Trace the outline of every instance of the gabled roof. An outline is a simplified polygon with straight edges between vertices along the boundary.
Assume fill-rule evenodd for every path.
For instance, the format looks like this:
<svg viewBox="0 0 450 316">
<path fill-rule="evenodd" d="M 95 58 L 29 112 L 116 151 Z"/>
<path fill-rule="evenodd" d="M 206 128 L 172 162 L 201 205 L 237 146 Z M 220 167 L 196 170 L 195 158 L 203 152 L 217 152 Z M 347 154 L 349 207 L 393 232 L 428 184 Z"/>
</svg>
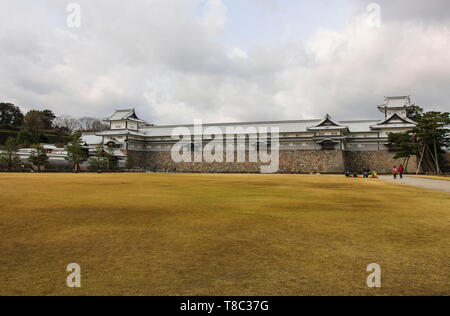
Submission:
<svg viewBox="0 0 450 316">
<path fill-rule="evenodd" d="M 371 126 L 372 129 L 394 128 L 400 127 L 401 128 L 415 127 L 417 124 L 416 122 L 406 117 L 405 117 L 398 113 L 393 114 L 383 121 L 375 125 Z"/>
<path fill-rule="evenodd" d="M 340 123 L 332 119 L 330 115 L 327 114 L 320 122 L 310 127 L 308 127 L 308 130 L 314 131 L 315 130 L 327 130 L 332 129 L 330 130 L 343 129 L 348 129 L 348 126 L 341 125 Z"/>
<path fill-rule="evenodd" d="M 145 123 L 145 121 L 139 119 L 136 114 L 135 111 L 135 109 L 128 109 L 126 110 L 118 110 L 110 117 L 105 119 L 105 121 L 117 121 L 128 120 L 135 121 L 141 123 Z"/>
</svg>

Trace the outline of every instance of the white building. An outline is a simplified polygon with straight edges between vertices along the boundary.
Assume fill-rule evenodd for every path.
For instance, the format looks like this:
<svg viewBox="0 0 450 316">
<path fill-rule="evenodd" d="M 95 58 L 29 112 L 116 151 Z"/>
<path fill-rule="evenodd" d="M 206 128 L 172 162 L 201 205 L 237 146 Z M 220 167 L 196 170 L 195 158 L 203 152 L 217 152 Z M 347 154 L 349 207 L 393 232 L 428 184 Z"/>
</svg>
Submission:
<svg viewBox="0 0 450 316">
<path fill-rule="evenodd" d="M 389 133 L 407 131 L 416 125 L 414 119 L 416 110 L 416 106 L 412 104 L 409 96 L 403 97 L 386 97 L 384 105 L 377 107 L 385 115 L 382 119 L 337 121 L 327 114 L 323 119 L 311 120 L 275 121 L 211 124 L 204 124 L 204 127 L 214 126 L 220 128 L 225 135 L 227 127 L 242 127 L 246 129 L 250 127 L 278 127 L 280 131 L 280 150 L 335 150 L 354 151 L 377 150 L 390 150 L 387 143 Z M 118 146 L 123 152 L 132 151 L 150 152 L 155 151 L 169 151 L 175 142 L 171 137 L 173 129 L 182 126 L 191 130 L 192 135 L 194 135 L 193 125 L 160 126 L 147 123 L 137 117 L 134 109 L 116 111 L 111 117 L 104 120 L 110 124 L 110 130 L 95 134 L 103 139 L 103 143 Z"/>
</svg>

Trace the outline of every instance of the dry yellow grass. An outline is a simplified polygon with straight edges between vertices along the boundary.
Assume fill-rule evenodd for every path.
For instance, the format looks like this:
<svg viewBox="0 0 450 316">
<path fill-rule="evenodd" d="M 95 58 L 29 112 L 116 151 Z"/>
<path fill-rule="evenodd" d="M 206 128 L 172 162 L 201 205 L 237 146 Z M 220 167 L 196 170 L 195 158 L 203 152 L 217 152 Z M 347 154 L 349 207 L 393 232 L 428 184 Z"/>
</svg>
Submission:
<svg viewBox="0 0 450 316">
<path fill-rule="evenodd" d="M 68 174 L 1 174 L 0 209 L 0 295 L 392 295 L 450 295 L 448 268 L 450 248 L 450 195 L 406 186 L 402 187 L 376 180 L 349 179 L 339 176 L 265 175 L 238 175 Z M 82 267 L 82 289 L 66 288 L 66 266 L 74 261 Z M 366 266 L 371 263 L 379 263 L 382 269 L 382 289 L 368 289 Z"/>
</svg>

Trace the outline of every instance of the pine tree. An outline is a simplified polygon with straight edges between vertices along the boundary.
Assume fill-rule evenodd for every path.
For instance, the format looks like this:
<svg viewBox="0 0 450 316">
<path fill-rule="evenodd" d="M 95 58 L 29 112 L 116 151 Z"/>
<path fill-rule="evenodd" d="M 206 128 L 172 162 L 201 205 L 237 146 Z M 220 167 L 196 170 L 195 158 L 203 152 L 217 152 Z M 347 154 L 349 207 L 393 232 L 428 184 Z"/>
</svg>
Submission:
<svg viewBox="0 0 450 316">
<path fill-rule="evenodd" d="M 108 165 L 108 161 L 106 157 L 105 152 L 103 145 L 99 144 L 95 149 L 94 154 L 93 152 L 93 157 L 88 160 L 90 167 L 94 170 L 100 172 L 105 169 Z"/>
<path fill-rule="evenodd" d="M 113 146 L 109 145 L 108 145 L 106 149 L 106 156 L 108 163 L 108 169 L 111 171 L 117 170 L 118 160 L 114 153 L 115 153 L 115 149 Z"/>
<path fill-rule="evenodd" d="M 11 138 L 8 138 L 5 144 L 6 147 L 4 152 L 0 153 L 0 163 L 5 164 L 7 167 L 8 172 L 11 172 L 13 168 L 20 164 L 20 159 L 17 153 L 17 145 L 14 139 L 14 138 L 9 137 Z"/>
<path fill-rule="evenodd" d="M 403 165 L 407 168 L 409 161 L 412 156 L 417 156 L 419 153 L 420 145 L 415 142 L 414 136 L 411 131 L 409 131 L 402 133 L 393 133 L 389 134 L 389 143 L 395 146 L 399 149 L 393 159 L 404 159 Z"/>
<path fill-rule="evenodd" d="M 66 146 L 67 156 L 65 159 L 69 161 L 73 164 L 74 173 L 78 173 L 80 170 L 80 165 L 88 160 L 88 152 L 83 146 L 83 142 L 81 138 L 82 132 L 77 130 L 72 136 L 72 141 Z"/>
<path fill-rule="evenodd" d="M 31 152 L 30 156 L 28 157 L 28 161 L 38 168 L 38 172 L 42 171 L 41 170 L 41 166 L 45 166 L 48 162 L 49 158 L 46 153 L 44 147 L 40 146 L 41 145 L 37 145 L 32 148 L 34 148 Z"/>
<path fill-rule="evenodd" d="M 449 140 L 450 130 L 448 127 L 450 123 L 450 113 L 446 112 L 430 112 L 424 113 L 420 110 L 417 116 L 417 126 L 410 131 L 403 133 L 393 133 L 389 135 L 389 140 L 390 144 L 400 148 L 400 152 L 396 156 L 397 159 L 403 157 L 408 158 L 416 154 L 419 160 L 418 173 L 421 168 L 427 171 L 441 174 L 445 161 L 442 156 L 444 153 L 444 149 L 450 148 L 450 138 Z"/>
</svg>

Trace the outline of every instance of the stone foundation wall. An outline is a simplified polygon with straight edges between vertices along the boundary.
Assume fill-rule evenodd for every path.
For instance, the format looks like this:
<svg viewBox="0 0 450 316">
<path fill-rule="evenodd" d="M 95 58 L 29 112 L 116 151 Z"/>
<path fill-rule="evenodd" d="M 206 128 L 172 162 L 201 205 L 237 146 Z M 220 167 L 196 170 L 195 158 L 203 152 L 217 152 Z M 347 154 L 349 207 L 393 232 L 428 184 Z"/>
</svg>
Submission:
<svg viewBox="0 0 450 316">
<path fill-rule="evenodd" d="M 394 159 L 395 152 L 387 151 L 365 151 L 353 152 L 348 151 L 344 152 L 345 162 L 345 169 L 349 171 L 355 172 L 359 172 L 364 168 L 368 168 L 371 170 L 375 170 L 381 174 L 387 173 L 391 173 L 393 166 L 399 167 L 398 166 L 404 163 L 404 159 Z M 409 161 L 408 166 L 406 173 L 415 173 L 417 169 L 417 161 L 416 157 L 411 157 Z"/>
<path fill-rule="evenodd" d="M 229 163 L 225 162 L 221 163 L 183 163 L 177 163 L 173 162 L 170 152 L 128 152 L 133 156 L 138 166 L 152 170 L 162 172 L 166 171 L 173 172 L 187 172 L 210 173 L 261 173 L 261 166 L 266 166 L 270 164 L 260 162 L 255 163 L 249 162 L 248 153 L 246 153 L 246 162 L 242 163 Z M 309 173 L 313 172 L 328 173 L 343 173 L 345 168 L 343 151 L 325 151 L 305 150 L 303 151 L 281 151 L 279 161 L 279 173 Z"/>
<path fill-rule="evenodd" d="M 391 173 L 392 167 L 397 166 L 403 163 L 403 159 L 397 160 L 393 158 L 395 153 L 387 151 L 361 151 L 357 152 L 341 151 L 302 150 L 300 151 L 280 151 L 279 173 L 343 173 L 346 171 L 357 172 L 361 173 L 363 168 L 368 168 L 371 170 L 375 170 L 379 173 Z M 204 173 L 260 173 L 261 166 L 269 164 L 260 162 L 254 163 L 249 162 L 241 163 L 183 163 L 177 163 L 173 162 L 170 152 L 140 152 L 130 151 L 129 154 L 133 156 L 138 167 L 144 168 L 158 172 L 181 172 Z M 417 163 L 416 158 L 412 157 L 409 163 L 407 172 L 412 173 L 416 171 Z M 249 161 L 248 156 L 246 152 L 246 161 Z"/>
</svg>

